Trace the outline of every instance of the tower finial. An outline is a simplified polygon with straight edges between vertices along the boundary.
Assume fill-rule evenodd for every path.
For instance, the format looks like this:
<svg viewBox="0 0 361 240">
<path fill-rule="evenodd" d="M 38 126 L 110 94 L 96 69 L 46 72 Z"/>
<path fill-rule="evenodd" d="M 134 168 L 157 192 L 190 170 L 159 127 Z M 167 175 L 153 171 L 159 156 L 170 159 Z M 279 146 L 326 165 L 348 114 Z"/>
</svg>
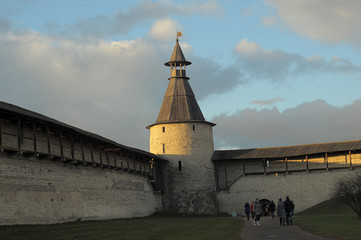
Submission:
<svg viewBox="0 0 361 240">
<path fill-rule="evenodd" d="M 181 32 L 177 32 L 177 36 L 176 40 L 178 43 L 178 37 L 182 36 L 182 33 Z"/>
</svg>

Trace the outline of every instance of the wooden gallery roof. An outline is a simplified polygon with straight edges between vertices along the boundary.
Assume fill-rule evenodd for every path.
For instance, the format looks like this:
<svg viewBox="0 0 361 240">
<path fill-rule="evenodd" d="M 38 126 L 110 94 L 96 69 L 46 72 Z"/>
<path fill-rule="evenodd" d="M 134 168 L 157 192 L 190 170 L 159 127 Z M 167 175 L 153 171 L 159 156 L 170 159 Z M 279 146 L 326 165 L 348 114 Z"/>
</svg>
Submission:
<svg viewBox="0 0 361 240">
<path fill-rule="evenodd" d="M 62 131 L 70 132 L 74 136 L 79 136 L 79 138 L 83 138 L 92 141 L 96 142 L 100 142 L 105 145 L 117 148 L 122 150 L 140 155 L 149 157 L 161 160 L 165 160 L 165 159 L 157 155 L 141 150 L 123 145 L 111 140 L 105 138 L 93 133 L 88 132 L 83 130 L 61 122 L 32 111 L 24 109 L 20 107 L 7 103 L 0 101 L 0 118 L 7 116 L 11 116 L 15 118 L 19 118 L 24 119 L 35 122 L 42 125 L 51 127 L 57 129 L 62 129 Z"/>
<path fill-rule="evenodd" d="M 361 150 L 361 140 L 354 141 L 340 142 L 315 144 L 292 146 L 279 147 L 263 148 L 247 149 L 237 150 L 223 150 L 215 151 L 212 158 L 213 161 L 230 160 L 247 160 L 256 159 L 275 159 L 288 158 L 327 153 L 345 152 L 352 151 Z"/>
</svg>

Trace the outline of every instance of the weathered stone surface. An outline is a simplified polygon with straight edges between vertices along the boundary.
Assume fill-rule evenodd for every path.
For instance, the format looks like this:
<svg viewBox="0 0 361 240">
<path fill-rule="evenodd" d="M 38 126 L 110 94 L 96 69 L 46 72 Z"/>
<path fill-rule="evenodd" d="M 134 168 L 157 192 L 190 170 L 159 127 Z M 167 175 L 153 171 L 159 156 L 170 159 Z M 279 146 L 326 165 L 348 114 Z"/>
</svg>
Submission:
<svg viewBox="0 0 361 240">
<path fill-rule="evenodd" d="M 220 208 L 220 212 L 225 212 L 229 213 L 235 211 L 240 214 L 244 215 L 244 205 L 246 201 L 253 202 L 256 198 L 274 200 L 276 203 L 280 197 L 284 200 L 287 195 L 294 201 L 296 207 L 295 211 L 298 212 L 304 210 L 321 202 L 331 198 L 335 184 L 338 180 L 350 177 L 361 173 L 360 170 L 347 170 L 319 171 L 272 175 L 256 175 L 242 176 L 230 187 L 228 191 L 220 191 L 217 195 Z"/>
<path fill-rule="evenodd" d="M 151 187 L 143 176 L 112 170 L 82 166 L 64 165 L 62 163 L 43 159 L 27 158 L 19 154 L 11 155 L 0 153 L 0 224 L 23 224 L 54 223 L 74 220 L 124 218 L 147 216 L 161 209 L 161 195 L 154 193 Z"/>
<path fill-rule="evenodd" d="M 181 123 L 163 124 L 155 125 L 150 128 L 150 152 L 161 155 L 169 160 L 169 164 L 164 167 L 164 180 L 166 184 L 165 188 L 164 209 L 168 211 L 189 214 L 215 214 L 218 210 L 215 191 L 215 180 L 214 167 L 211 158 L 214 150 L 213 141 L 212 125 L 202 122 L 191 122 L 186 123 Z"/>
</svg>

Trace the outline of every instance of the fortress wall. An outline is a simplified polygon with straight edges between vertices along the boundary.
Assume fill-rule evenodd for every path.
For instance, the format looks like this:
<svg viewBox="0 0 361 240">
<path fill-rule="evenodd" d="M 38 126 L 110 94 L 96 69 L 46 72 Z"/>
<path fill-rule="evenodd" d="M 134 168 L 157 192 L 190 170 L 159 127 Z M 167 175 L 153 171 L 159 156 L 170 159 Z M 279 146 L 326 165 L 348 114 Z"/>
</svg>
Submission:
<svg viewBox="0 0 361 240">
<path fill-rule="evenodd" d="M 244 215 L 244 205 L 246 201 L 253 202 L 256 198 L 274 200 L 276 203 L 280 197 L 284 200 L 287 195 L 294 201 L 296 207 L 294 211 L 298 212 L 304 210 L 321 202 L 329 199 L 332 195 L 336 182 L 340 179 L 351 177 L 358 173 L 361 174 L 361 169 L 348 170 L 350 169 L 344 169 L 342 170 L 319 171 L 301 172 L 294 172 L 287 174 L 253 175 L 242 176 L 230 187 L 228 191 L 222 191 L 218 192 L 217 197 L 219 204 L 220 212 L 230 212 L 235 211 L 240 214 Z"/>
<path fill-rule="evenodd" d="M 339 153 L 331 153 L 327 154 L 327 161 L 324 154 L 309 156 L 306 161 L 306 157 L 291 158 L 287 159 L 287 165 L 285 159 L 277 159 L 261 160 L 257 159 L 251 160 L 239 160 L 217 161 L 218 187 L 223 190 L 243 174 L 244 170 L 246 174 L 263 174 L 265 170 L 267 174 L 271 173 L 272 174 L 279 172 L 305 171 L 308 169 L 310 171 L 322 169 L 326 170 L 326 168 L 330 169 L 335 168 L 349 168 L 352 166 L 361 166 L 361 154 L 359 151 L 351 152 L 351 164 L 350 161 L 350 157 L 349 152 Z"/>
<path fill-rule="evenodd" d="M 134 217 L 148 216 L 161 209 L 161 194 L 155 194 L 144 176 L 102 168 L 96 168 L 89 166 L 78 166 L 70 164 L 63 164 L 57 161 L 32 157 L 27 158 L 19 154 L 6 154 L 0 152 L 0 224 L 44 224 L 78 220 L 95 219 L 129 218 Z"/>
</svg>

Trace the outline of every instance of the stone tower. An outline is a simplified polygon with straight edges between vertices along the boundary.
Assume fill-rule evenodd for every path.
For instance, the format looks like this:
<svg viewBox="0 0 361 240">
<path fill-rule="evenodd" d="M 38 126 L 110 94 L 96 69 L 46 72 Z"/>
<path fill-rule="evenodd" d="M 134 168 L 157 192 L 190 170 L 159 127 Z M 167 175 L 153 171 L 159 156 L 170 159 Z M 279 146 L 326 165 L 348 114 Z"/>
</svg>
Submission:
<svg viewBox="0 0 361 240">
<path fill-rule="evenodd" d="M 186 75 L 186 67 L 192 63 L 185 59 L 177 38 L 173 53 L 169 62 L 165 63 L 171 70 L 171 76 L 158 117 L 155 123 L 147 127 L 150 131 L 150 152 L 156 154 L 160 155 L 169 160 L 169 162 L 163 171 L 165 183 L 164 206 L 165 210 L 168 211 L 186 214 L 214 214 L 218 212 L 215 190 L 215 176 L 214 167 L 211 159 L 214 151 L 213 136 L 212 128 L 215 124 L 205 121 L 189 83 L 189 79 Z"/>
</svg>

